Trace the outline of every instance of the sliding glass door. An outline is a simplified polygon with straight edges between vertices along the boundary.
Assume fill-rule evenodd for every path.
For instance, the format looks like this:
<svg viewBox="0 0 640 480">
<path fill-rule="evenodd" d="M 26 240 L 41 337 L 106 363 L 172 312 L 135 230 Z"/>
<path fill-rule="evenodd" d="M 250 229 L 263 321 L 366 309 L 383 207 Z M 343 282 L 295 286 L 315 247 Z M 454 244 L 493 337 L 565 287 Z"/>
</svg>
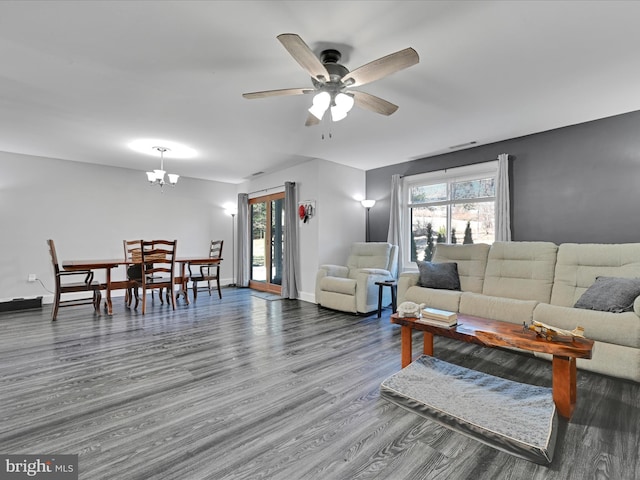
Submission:
<svg viewBox="0 0 640 480">
<path fill-rule="evenodd" d="M 251 228 L 251 274 L 249 286 L 254 289 L 281 294 L 283 258 L 284 226 L 284 192 L 249 200 Z"/>
</svg>

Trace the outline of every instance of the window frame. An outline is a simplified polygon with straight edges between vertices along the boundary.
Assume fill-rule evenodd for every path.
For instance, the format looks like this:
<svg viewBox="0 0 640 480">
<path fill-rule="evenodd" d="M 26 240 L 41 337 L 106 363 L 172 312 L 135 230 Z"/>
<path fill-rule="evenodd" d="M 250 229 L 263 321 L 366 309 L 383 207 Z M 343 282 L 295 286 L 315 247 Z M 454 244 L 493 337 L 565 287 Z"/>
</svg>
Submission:
<svg viewBox="0 0 640 480">
<path fill-rule="evenodd" d="M 492 176 L 497 183 L 498 165 L 498 160 L 429 172 L 403 177 L 403 205 L 402 226 L 404 234 L 404 265 L 412 269 L 417 269 L 417 263 L 411 259 L 411 208 L 425 206 L 447 206 L 462 203 L 486 203 L 493 200 L 495 206 L 496 196 L 477 199 L 452 200 L 450 197 L 451 193 L 451 185 L 456 182 L 476 180 Z M 447 199 L 444 200 L 412 204 L 410 200 L 411 189 L 417 186 L 437 185 L 435 184 L 447 183 Z M 447 208 L 447 241 L 450 241 L 452 216 L 451 208 Z M 494 210 L 494 222 L 495 220 L 495 208 Z"/>
</svg>

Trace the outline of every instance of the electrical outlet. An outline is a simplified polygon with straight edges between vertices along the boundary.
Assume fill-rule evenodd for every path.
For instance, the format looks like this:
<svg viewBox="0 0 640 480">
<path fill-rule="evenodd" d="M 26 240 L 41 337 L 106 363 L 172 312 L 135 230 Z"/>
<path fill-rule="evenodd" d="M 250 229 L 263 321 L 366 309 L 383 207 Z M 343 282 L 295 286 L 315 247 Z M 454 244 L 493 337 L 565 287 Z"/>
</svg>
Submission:
<svg viewBox="0 0 640 480">
<path fill-rule="evenodd" d="M 38 279 L 37 278 L 36 274 L 29 274 L 28 277 L 28 281 L 30 282 L 34 282 Z"/>
</svg>

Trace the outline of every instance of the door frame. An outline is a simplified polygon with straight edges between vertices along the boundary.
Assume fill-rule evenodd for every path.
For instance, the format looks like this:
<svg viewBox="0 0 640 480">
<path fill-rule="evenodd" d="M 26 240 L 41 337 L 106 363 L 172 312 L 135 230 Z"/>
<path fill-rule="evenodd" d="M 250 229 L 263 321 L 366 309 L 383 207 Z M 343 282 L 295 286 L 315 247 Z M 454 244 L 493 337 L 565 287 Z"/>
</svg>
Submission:
<svg viewBox="0 0 640 480">
<path fill-rule="evenodd" d="M 277 284 L 270 283 L 272 263 L 271 252 L 271 236 L 272 232 L 271 225 L 271 202 L 275 200 L 284 200 L 285 196 L 285 192 L 284 191 L 253 198 L 248 200 L 249 207 L 250 237 L 253 243 L 253 228 L 251 210 L 253 204 L 262 203 L 266 203 L 267 207 L 266 210 L 265 243 L 265 268 L 267 273 L 265 282 L 255 281 L 249 278 L 249 288 L 257 290 L 280 295 L 282 290 L 282 286 Z M 252 265 L 253 255 L 251 252 L 250 259 Z"/>
</svg>

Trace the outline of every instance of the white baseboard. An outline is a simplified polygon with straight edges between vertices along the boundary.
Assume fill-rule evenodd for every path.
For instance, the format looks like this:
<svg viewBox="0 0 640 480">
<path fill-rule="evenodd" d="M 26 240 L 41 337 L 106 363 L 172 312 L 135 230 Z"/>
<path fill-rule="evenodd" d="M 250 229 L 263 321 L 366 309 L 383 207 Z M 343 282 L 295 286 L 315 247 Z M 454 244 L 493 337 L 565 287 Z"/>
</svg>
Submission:
<svg viewBox="0 0 640 480">
<path fill-rule="evenodd" d="M 315 293 L 299 292 L 298 297 L 299 300 L 311 303 L 316 303 L 315 298 Z M 42 295 L 42 304 L 53 304 L 54 294 Z M 86 293 L 81 292 L 76 294 L 64 294 L 64 299 L 81 298 L 86 297 Z M 124 297 L 125 291 L 121 289 L 112 291 L 111 298 Z M 231 279 L 221 279 L 221 287 L 228 286 L 232 281 Z M 101 291 L 104 300 L 105 295 L 104 291 Z"/>
<path fill-rule="evenodd" d="M 316 303 L 315 298 L 315 293 L 301 292 L 299 292 L 298 299 L 304 301 L 311 303 Z"/>
</svg>

